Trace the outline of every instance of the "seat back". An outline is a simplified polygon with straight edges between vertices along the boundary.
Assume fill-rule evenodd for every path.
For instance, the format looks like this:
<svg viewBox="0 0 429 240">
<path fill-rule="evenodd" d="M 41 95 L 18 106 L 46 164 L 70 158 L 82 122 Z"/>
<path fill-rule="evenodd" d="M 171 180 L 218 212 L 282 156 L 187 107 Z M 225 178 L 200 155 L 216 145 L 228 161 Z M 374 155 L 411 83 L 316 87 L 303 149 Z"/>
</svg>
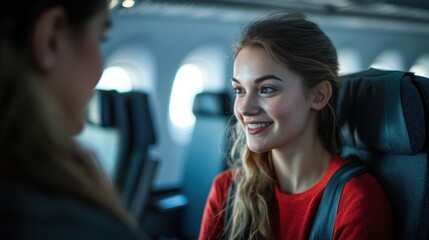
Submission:
<svg viewBox="0 0 429 240">
<path fill-rule="evenodd" d="M 341 155 L 346 158 L 356 158 L 362 161 L 381 184 L 389 199 L 393 210 L 395 239 L 427 239 L 429 230 L 429 213 L 428 150 L 427 146 L 428 112 L 426 96 L 421 89 L 428 89 L 429 79 L 419 78 L 423 84 L 417 84 L 414 74 L 398 71 L 386 71 L 374 69 L 365 71 L 343 77 L 342 87 L 337 102 L 337 110 L 344 147 Z"/>
<path fill-rule="evenodd" d="M 186 163 L 183 186 L 183 194 L 187 197 L 188 203 L 183 212 L 181 229 L 184 235 L 189 238 L 196 238 L 201 224 L 204 207 L 212 182 L 216 175 L 222 171 L 225 167 L 225 155 L 224 151 L 225 135 L 228 119 L 231 113 L 229 95 L 226 93 L 205 92 L 196 95 L 194 101 L 193 108 L 193 112 L 196 117 L 196 120 L 186 159 Z"/>
<path fill-rule="evenodd" d="M 97 152 L 102 153 L 112 153 L 112 147 L 117 151 L 109 157 L 107 162 L 101 158 L 102 165 L 108 165 L 103 167 L 109 175 L 122 197 L 124 204 L 135 218 L 139 219 L 143 213 L 148 199 L 156 169 L 158 165 L 158 161 L 149 158 L 149 153 L 150 147 L 156 143 L 156 135 L 148 95 L 141 92 L 129 92 L 121 93 L 114 90 L 95 90 L 94 94 L 88 106 L 86 121 L 89 129 L 97 128 L 99 132 L 104 132 L 103 134 L 99 134 L 93 130 L 86 131 L 79 139 L 83 144 L 91 146 L 97 145 Z M 111 142 L 114 144 L 106 144 L 106 141 L 109 137 L 105 134 L 113 131 L 116 141 Z"/>
<path fill-rule="evenodd" d="M 156 135 L 152 112 L 150 106 L 149 97 L 146 93 L 138 92 L 128 92 L 123 94 L 125 98 L 125 102 L 128 119 L 128 124 L 131 130 L 129 134 L 130 140 L 130 150 L 129 157 L 123 166 L 123 171 L 119 180 L 123 190 L 122 195 L 124 202 L 129 207 L 130 211 L 135 217 L 139 218 L 146 204 L 151 188 L 153 179 L 157 166 L 158 161 L 150 158 L 149 150 L 156 142 Z"/>
<path fill-rule="evenodd" d="M 114 183 L 116 180 L 121 162 L 128 157 L 129 147 L 128 140 L 129 142 L 127 119 L 123 105 L 124 101 L 123 97 L 117 91 L 111 90 L 95 90 L 93 95 L 88 105 L 86 113 L 86 122 L 84 130 L 77 136 L 77 140 L 90 150 L 96 154 L 96 160 Z"/>
<path fill-rule="evenodd" d="M 128 116 L 125 107 L 125 99 L 121 93 L 115 90 L 96 90 L 96 94 L 102 97 L 101 105 L 105 105 L 103 109 L 110 109 L 105 112 L 101 112 L 103 120 L 105 120 L 103 126 L 108 126 L 113 127 L 117 129 L 119 134 L 119 146 L 118 157 L 115 164 L 113 176 L 112 176 L 114 184 L 120 189 L 123 187 L 118 185 L 118 181 L 120 174 L 123 170 L 124 166 L 123 165 L 129 157 L 130 147 L 129 141 L 129 137 L 130 129 L 128 123 Z"/>
</svg>

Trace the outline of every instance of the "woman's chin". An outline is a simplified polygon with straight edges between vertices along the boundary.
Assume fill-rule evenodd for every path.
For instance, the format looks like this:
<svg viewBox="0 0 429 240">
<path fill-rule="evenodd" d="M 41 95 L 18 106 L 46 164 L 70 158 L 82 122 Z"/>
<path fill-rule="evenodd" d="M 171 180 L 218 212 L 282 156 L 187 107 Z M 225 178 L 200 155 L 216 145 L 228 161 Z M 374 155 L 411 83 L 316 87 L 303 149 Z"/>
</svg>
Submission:
<svg viewBox="0 0 429 240">
<path fill-rule="evenodd" d="M 252 144 L 249 144 L 247 145 L 249 149 L 253 152 L 258 153 L 262 153 L 272 150 L 270 149 L 269 149 L 265 146 L 256 145 Z"/>
</svg>

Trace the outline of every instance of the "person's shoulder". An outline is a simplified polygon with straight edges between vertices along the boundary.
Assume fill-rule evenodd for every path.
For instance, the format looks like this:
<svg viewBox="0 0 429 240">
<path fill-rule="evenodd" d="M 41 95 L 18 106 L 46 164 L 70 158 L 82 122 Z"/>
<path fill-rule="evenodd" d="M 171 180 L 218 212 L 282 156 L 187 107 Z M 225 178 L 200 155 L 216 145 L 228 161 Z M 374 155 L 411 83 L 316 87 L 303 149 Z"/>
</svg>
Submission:
<svg viewBox="0 0 429 240">
<path fill-rule="evenodd" d="M 358 239 L 391 239 L 391 235 L 393 223 L 392 209 L 388 198 L 381 185 L 374 176 L 367 172 L 362 174 L 351 179 L 345 186 L 342 193 L 336 221 L 336 225 L 338 225 L 338 229 L 343 229 L 342 233 L 354 239 L 353 235 L 360 238 Z M 354 226 L 351 228 L 346 226 Z"/>
<path fill-rule="evenodd" d="M 349 181 L 345 186 L 343 192 L 343 198 L 349 196 L 356 200 L 359 199 L 368 199 L 373 198 L 380 201 L 385 201 L 386 197 L 385 193 L 382 187 L 378 181 L 370 172 L 366 171 L 360 175 L 356 176 Z M 351 160 L 346 159 L 338 155 L 335 158 L 336 164 L 337 162 L 339 168 L 351 162 Z"/>
<path fill-rule="evenodd" d="M 225 170 L 217 175 L 214 179 L 212 185 L 208 198 L 206 206 L 206 212 L 215 213 L 217 213 L 216 214 L 224 209 L 225 204 L 227 200 L 230 186 L 233 176 L 233 170 Z"/>
<path fill-rule="evenodd" d="M 348 182 L 345 186 L 343 193 L 343 198 L 348 199 L 348 201 L 359 202 L 364 205 L 367 203 L 379 205 L 380 204 L 387 204 L 388 206 L 388 201 L 387 196 L 381 185 L 371 173 L 367 172 L 355 177 Z"/>
<path fill-rule="evenodd" d="M 362 174 L 354 177 L 346 184 L 345 191 L 352 191 L 358 193 L 360 192 L 364 193 L 369 191 L 380 190 L 381 188 L 380 184 L 379 183 L 374 176 L 367 171 Z M 352 160 L 346 159 L 337 154 L 335 154 L 333 159 L 334 162 L 337 166 L 338 170 L 342 167 L 354 160 Z"/>
<path fill-rule="evenodd" d="M 0 199 L 1 204 L 0 209 L 0 220 L 8 222 L 7 228 L 0 227 L 0 239 L 30 239 L 34 238 L 43 239 L 70 239 L 71 235 L 77 238 L 85 238 L 89 236 L 98 236 L 94 239 L 142 239 L 143 235 L 140 231 L 129 226 L 118 219 L 110 215 L 98 208 L 85 204 L 80 200 L 67 195 L 56 194 L 30 184 L 0 177 L 0 189 L 9 197 Z M 23 232 L 38 233 L 32 236 L 23 233 L 22 228 L 27 230 Z"/>
<path fill-rule="evenodd" d="M 354 178 L 350 180 L 348 184 L 346 186 L 351 190 L 355 192 L 360 192 L 365 193 L 382 190 L 380 184 L 373 175 L 368 172 L 366 172 L 361 175 Z"/>
<path fill-rule="evenodd" d="M 231 183 L 233 177 L 234 171 L 235 170 L 229 169 L 226 170 L 220 173 L 214 178 L 213 183 L 214 186 L 220 187 L 224 189 L 228 188 Z"/>
</svg>

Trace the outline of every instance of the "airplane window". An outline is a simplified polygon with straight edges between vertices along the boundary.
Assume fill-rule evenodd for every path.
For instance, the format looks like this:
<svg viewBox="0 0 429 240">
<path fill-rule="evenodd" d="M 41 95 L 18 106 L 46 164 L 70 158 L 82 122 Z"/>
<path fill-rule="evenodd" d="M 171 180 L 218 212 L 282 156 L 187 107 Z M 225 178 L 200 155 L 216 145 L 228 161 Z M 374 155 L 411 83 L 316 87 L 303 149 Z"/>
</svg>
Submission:
<svg viewBox="0 0 429 240">
<path fill-rule="evenodd" d="M 339 50 L 338 55 L 340 67 L 339 72 L 340 75 L 348 74 L 362 70 L 362 67 L 360 63 L 360 57 L 357 52 L 351 49 L 341 49 L 343 50 Z"/>
<path fill-rule="evenodd" d="M 403 63 L 401 54 L 397 51 L 393 50 L 388 50 L 384 52 L 383 52 L 375 58 L 374 62 L 373 62 L 370 67 L 375 68 L 387 70 L 404 70 L 404 65 Z"/>
<path fill-rule="evenodd" d="M 136 43 L 127 43 L 126 45 L 122 46 L 109 54 L 106 58 L 105 63 L 106 66 L 110 66 L 108 71 L 106 71 L 108 80 L 106 80 L 106 88 L 111 89 L 116 89 L 121 92 L 129 90 L 146 92 L 155 94 L 155 71 L 157 68 L 155 60 L 151 51 L 144 46 L 137 45 Z"/>
<path fill-rule="evenodd" d="M 112 90 L 116 90 L 120 92 L 124 92 L 131 91 L 133 88 L 132 80 L 128 71 L 122 67 L 116 66 L 112 66 L 105 69 L 97 86 L 96 87 L 97 89 Z"/>
<path fill-rule="evenodd" d="M 190 141 L 196 119 L 192 111 L 193 103 L 195 95 L 203 91 L 210 91 L 215 92 L 225 90 L 225 52 L 223 48 L 215 44 L 207 44 L 195 48 L 185 56 L 181 66 L 177 72 L 171 91 L 169 109 L 169 117 L 170 121 L 169 128 L 172 139 L 178 144 L 185 145 Z"/>
<path fill-rule="evenodd" d="M 420 76 L 429 77 L 429 54 L 425 54 L 425 55 L 419 58 L 414 65 L 410 68 L 410 72 L 414 72 L 415 74 Z"/>
<path fill-rule="evenodd" d="M 185 64 L 180 67 L 176 75 L 173 85 L 169 107 L 169 115 L 171 123 L 173 124 L 174 130 L 178 131 L 178 134 L 173 134 L 178 142 L 186 143 L 189 139 L 189 134 L 192 130 L 195 123 L 195 117 L 192 112 L 192 106 L 195 95 L 203 90 L 203 73 L 197 65 L 191 64 Z"/>
</svg>

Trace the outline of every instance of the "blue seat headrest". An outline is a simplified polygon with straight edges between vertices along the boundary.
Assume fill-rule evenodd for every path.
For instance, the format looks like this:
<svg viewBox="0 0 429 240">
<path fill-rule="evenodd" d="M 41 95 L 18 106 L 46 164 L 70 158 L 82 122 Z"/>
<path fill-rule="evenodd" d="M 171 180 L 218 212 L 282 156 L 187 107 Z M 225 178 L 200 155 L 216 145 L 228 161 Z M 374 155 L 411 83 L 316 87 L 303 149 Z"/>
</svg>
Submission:
<svg viewBox="0 0 429 240">
<path fill-rule="evenodd" d="M 422 100 L 417 89 L 414 85 L 412 80 L 413 74 L 400 71 L 389 71 L 374 69 L 367 70 L 342 77 L 342 87 L 339 94 L 337 104 L 337 111 L 344 147 L 348 147 L 395 154 L 414 154 L 422 150 L 425 144 L 426 127 L 425 124 L 425 114 Z"/>
<path fill-rule="evenodd" d="M 193 106 L 193 113 L 197 116 L 230 116 L 231 112 L 230 102 L 230 98 L 228 94 L 224 92 L 218 93 L 220 92 L 203 92 L 205 93 L 200 93 L 195 96 Z"/>
<path fill-rule="evenodd" d="M 118 98 L 120 97 L 118 92 L 114 90 L 103 90 L 95 89 L 93 95 L 88 104 L 86 112 L 86 121 L 93 125 L 104 127 L 115 127 L 113 108 L 113 104 L 114 98 Z"/>
<path fill-rule="evenodd" d="M 156 136 L 154 123 L 149 100 L 149 95 L 142 92 L 138 92 L 133 91 L 129 92 L 123 93 L 122 94 L 124 98 L 125 96 L 128 113 L 128 124 L 131 126 L 132 132 L 130 132 L 137 146 L 148 145 L 156 143 Z"/>
</svg>

